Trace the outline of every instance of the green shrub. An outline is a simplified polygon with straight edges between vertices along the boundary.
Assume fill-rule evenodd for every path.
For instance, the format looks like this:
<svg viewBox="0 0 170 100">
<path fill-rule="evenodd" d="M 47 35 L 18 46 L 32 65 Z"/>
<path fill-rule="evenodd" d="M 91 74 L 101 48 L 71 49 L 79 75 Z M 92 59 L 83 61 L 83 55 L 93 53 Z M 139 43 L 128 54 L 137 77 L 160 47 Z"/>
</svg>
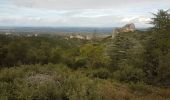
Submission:
<svg viewBox="0 0 170 100">
<path fill-rule="evenodd" d="M 9 69 L 2 69 L 0 75 L 1 76 L 0 87 L 0 98 L 6 98 L 9 100 L 19 100 L 17 99 L 26 100 L 67 100 L 67 99 L 71 100 L 75 100 L 79 99 L 84 100 L 93 100 L 96 98 L 100 98 L 100 95 L 97 94 L 97 91 L 95 86 L 95 82 L 84 75 L 79 73 L 80 72 L 74 72 L 64 65 L 61 64 L 57 65 L 49 64 L 47 65 L 37 65 L 21 66 L 20 69 L 11 68 Z M 9 74 L 9 71 L 13 72 Z M 23 73 L 21 75 L 20 71 L 21 72 Z M 23 75 L 22 77 L 20 76 Z"/>
<path fill-rule="evenodd" d="M 161 97 L 158 95 L 165 96 L 160 98 L 164 98 L 169 99 L 169 94 L 170 94 L 169 90 L 164 91 L 156 90 L 160 92 L 153 92 L 152 88 L 144 84 L 137 83 L 133 83 L 127 86 L 123 84 L 118 83 L 111 79 L 106 79 L 111 77 L 111 75 L 110 71 L 105 68 L 93 69 L 85 69 L 85 67 L 82 71 L 81 69 L 75 70 L 70 69 L 66 66 L 62 64 L 55 65 L 51 64 L 47 64 L 49 65 L 25 65 L 17 68 L 1 69 L 0 78 L 0 100 L 55 100 L 133 100 L 135 96 L 143 96 L 148 93 L 149 97 L 152 93 L 157 96 L 155 97 Z M 12 71 L 11 75 L 9 72 Z M 3 72 L 8 72 L 7 74 Z M 129 73 L 125 75 L 130 75 Z M 7 75 L 7 77 L 4 76 Z M 130 67 L 129 70 L 131 69 Z"/>
<path fill-rule="evenodd" d="M 44 82 L 44 83 L 36 85 L 30 85 L 32 86 L 27 85 L 27 84 L 20 87 L 19 90 L 19 94 L 18 92 L 19 98 L 19 99 L 34 100 L 57 100 L 61 97 L 62 93 L 61 95 L 62 92 L 60 88 L 58 88 L 57 84 L 56 84 L 52 82 Z"/>
<path fill-rule="evenodd" d="M 151 85 L 150 87 L 144 83 L 143 82 L 139 82 L 137 83 L 133 84 L 135 83 L 131 83 L 128 85 L 131 90 L 136 94 L 140 95 L 144 95 L 148 94 L 152 92 Z"/>
<path fill-rule="evenodd" d="M 93 69 L 89 68 L 86 73 L 87 75 L 88 76 L 92 78 L 96 78 L 105 79 L 111 78 L 111 73 L 108 69 L 104 68 Z"/>
<path fill-rule="evenodd" d="M 13 81 L 17 78 L 22 78 L 24 76 L 24 72 L 20 69 L 15 67 L 11 69 L 6 68 L 0 71 L 0 81 L 3 82 L 15 82 Z"/>
<path fill-rule="evenodd" d="M 145 75 L 143 71 L 141 70 L 143 69 L 135 68 L 132 66 L 125 66 L 123 67 L 118 70 L 114 72 L 113 77 L 120 81 L 125 82 L 132 82 L 136 83 L 137 82 L 144 81 L 145 79 Z"/>
</svg>

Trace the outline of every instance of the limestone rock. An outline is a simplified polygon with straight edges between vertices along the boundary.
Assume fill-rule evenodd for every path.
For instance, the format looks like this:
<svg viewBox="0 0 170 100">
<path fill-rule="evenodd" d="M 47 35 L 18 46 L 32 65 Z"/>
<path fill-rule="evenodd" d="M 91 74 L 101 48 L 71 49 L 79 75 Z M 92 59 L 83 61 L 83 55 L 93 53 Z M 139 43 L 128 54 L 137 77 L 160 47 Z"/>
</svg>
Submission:
<svg viewBox="0 0 170 100">
<path fill-rule="evenodd" d="M 135 24 L 133 23 L 129 23 L 131 24 L 127 24 L 121 28 L 116 28 L 118 29 L 113 30 L 112 37 L 113 38 L 117 35 L 115 34 L 121 33 L 134 32 L 135 30 Z"/>
<path fill-rule="evenodd" d="M 134 32 L 135 30 L 135 25 L 132 23 L 128 24 L 127 24 L 119 30 L 122 32 Z"/>
</svg>

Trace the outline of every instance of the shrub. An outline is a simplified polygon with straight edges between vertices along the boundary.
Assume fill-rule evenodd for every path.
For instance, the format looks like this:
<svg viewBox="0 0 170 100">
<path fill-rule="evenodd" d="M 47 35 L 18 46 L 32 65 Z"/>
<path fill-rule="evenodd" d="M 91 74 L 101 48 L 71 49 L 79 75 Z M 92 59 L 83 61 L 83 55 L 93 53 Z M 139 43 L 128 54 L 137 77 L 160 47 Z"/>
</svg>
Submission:
<svg viewBox="0 0 170 100">
<path fill-rule="evenodd" d="M 24 72 L 20 69 L 15 67 L 11 69 L 6 68 L 0 71 L 0 82 L 15 82 L 13 81 L 17 78 L 22 78 L 24 76 Z"/>
<path fill-rule="evenodd" d="M 63 93 L 59 90 L 62 90 L 56 86 L 58 85 L 52 82 L 46 82 L 39 84 L 35 85 L 31 85 L 25 84 L 21 86 L 20 85 L 18 96 L 19 94 L 19 99 L 23 99 L 38 100 L 57 100 L 61 97 L 61 93 Z"/>
<path fill-rule="evenodd" d="M 152 92 L 152 90 L 149 86 L 142 82 L 138 82 L 138 83 L 133 84 L 135 83 L 131 83 L 128 85 L 131 90 L 136 94 L 141 95 L 145 95 Z"/>
<path fill-rule="evenodd" d="M 142 69 L 136 68 L 135 68 L 132 66 L 126 66 L 125 68 L 125 66 L 119 69 L 120 70 L 115 71 L 113 76 L 115 76 L 113 77 L 120 81 L 125 82 L 132 82 L 136 83 L 137 82 L 144 81 L 145 80 L 144 76 L 145 78 L 145 75 Z"/>
<path fill-rule="evenodd" d="M 107 79 L 111 77 L 111 74 L 109 70 L 105 68 L 98 68 L 100 69 L 95 69 L 93 70 L 92 68 L 88 76 L 96 78 L 105 79 Z"/>
</svg>

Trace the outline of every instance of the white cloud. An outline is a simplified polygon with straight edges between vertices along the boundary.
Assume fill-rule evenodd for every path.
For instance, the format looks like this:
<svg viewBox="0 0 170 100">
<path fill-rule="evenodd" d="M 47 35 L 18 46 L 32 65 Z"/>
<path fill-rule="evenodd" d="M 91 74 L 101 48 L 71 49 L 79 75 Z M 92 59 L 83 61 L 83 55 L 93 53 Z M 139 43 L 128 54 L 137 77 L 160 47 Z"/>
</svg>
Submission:
<svg viewBox="0 0 170 100">
<path fill-rule="evenodd" d="M 148 23 L 152 21 L 151 18 L 142 17 L 137 20 L 141 23 Z"/>
<path fill-rule="evenodd" d="M 134 17 L 130 17 L 128 18 L 124 18 L 120 21 L 122 22 L 129 23 L 133 22 L 138 18 Z"/>
<path fill-rule="evenodd" d="M 132 22 L 138 25 L 139 27 L 144 26 L 150 21 L 151 15 L 149 12 L 155 12 L 156 10 L 161 8 L 166 9 L 170 7 L 170 0 L 116 0 L 4 0 L 9 3 L 5 5 L 0 4 L 1 9 L 0 10 L 0 25 L 23 25 L 42 26 L 40 25 L 47 26 L 103 26 L 107 27 L 107 26 L 111 27 L 116 26 L 122 26 L 127 23 Z"/>
<path fill-rule="evenodd" d="M 145 23 L 146 24 L 150 22 L 151 20 L 151 18 L 146 17 L 142 17 L 140 16 L 138 17 L 134 17 L 124 18 L 120 21 L 126 23 Z"/>
<path fill-rule="evenodd" d="M 1 22 L 0 26 L 1 25 L 5 23 L 5 25 L 10 25 L 11 27 L 11 23 L 13 25 L 20 25 L 18 26 L 23 25 L 29 25 L 33 26 L 31 25 L 36 26 L 51 26 L 59 24 L 61 25 L 62 24 L 66 21 L 65 20 L 64 18 L 45 18 L 31 17 L 0 17 L 0 24 Z"/>
<path fill-rule="evenodd" d="M 161 4 L 166 4 L 170 3 L 170 1 L 168 0 L 137 0 L 12 0 L 13 3 L 18 6 L 33 8 L 39 8 L 56 9 L 60 10 L 63 9 L 100 9 L 119 8 L 119 9 L 123 7 L 123 8 L 136 7 L 140 7 L 148 5 L 146 6 L 153 6 L 153 5 L 157 6 Z"/>
</svg>

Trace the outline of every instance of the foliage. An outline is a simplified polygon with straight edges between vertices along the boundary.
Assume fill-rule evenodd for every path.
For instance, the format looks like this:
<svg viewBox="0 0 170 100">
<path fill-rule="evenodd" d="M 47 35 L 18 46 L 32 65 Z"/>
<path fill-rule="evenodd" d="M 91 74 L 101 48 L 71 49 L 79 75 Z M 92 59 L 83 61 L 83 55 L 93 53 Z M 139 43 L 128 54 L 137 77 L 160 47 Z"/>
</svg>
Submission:
<svg viewBox="0 0 170 100">
<path fill-rule="evenodd" d="M 109 61 L 109 58 L 106 54 L 106 52 L 105 48 L 107 48 L 103 45 L 99 45 L 87 44 L 83 46 L 80 48 L 80 56 L 81 58 L 85 58 L 87 61 L 87 65 L 88 63 L 90 67 L 103 67 L 107 65 Z"/>
<path fill-rule="evenodd" d="M 124 67 L 120 68 L 121 69 L 114 72 L 114 77 L 118 80 L 124 82 L 128 82 L 126 83 L 131 82 L 135 82 L 133 83 L 141 82 L 145 80 L 145 74 L 142 69 L 136 68 L 135 68 L 132 66 L 122 66 Z"/>
<path fill-rule="evenodd" d="M 86 40 L 72 39 L 67 40 L 62 37 L 58 36 L 51 37 L 44 35 L 36 37 L 30 37 L 10 35 L 4 35 L 0 34 L 0 99 L 5 100 L 78 100 L 129 100 L 144 99 L 148 100 L 155 99 L 166 100 L 170 99 L 170 89 L 159 88 L 163 86 L 170 86 L 170 64 L 169 60 L 170 56 L 170 16 L 169 11 L 159 10 L 152 20 L 153 28 L 145 31 L 138 31 L 126 33 L 118 33 L 113 40 L 106 38 L 108 39 L 101 40 L 96 38 L 90 41 Z M 154 87 L 155 86 L 161 86 L 159 87 Z"/>
<path fill-rule="evenodd" d="M 105 68 L 101 68 L 97 69 L 88 69 L 88 71 L 86 73 L 88 77 L 94 78 L 107 79 L 111 78 L 112 76 L 111 72 L 107 69 Z"/>
<path fill-rule="evenodd" d="M 170 21 L 170 17 L 169 10 L 165 11 L 163 10 L 158 10 L 157 14 L 153 14 L 155 13 L 152 14 L 156 17 L 152 18 L 153 21 L 150 23 L 154 25 L 154 29 L 159 30 L 164 30 L 165 28 L 165 30 L 169 29 L 170 25 L 169 26 Z"/>
<path fill-rule="evenodd" d="M 156 16 L 153 19 L 154 31 L 153 29 L 152 37 L 148 42 L 145 48 L 146 51 L 144 53 L 144 69 L 147 74 L 149 84 L 150 83 L 160 85 L 164 85 L 168 86 L 170 85 L 170 81 L 169 74 L 170 76 L 169 70 L 170 66 L 169 62 L 170 42 L 170 25 L 170 15 L 168 12 L 168 11 L 159 10 L 157 14 L 153 14 Z"/>
<path fill-rule="evenodd" d="M 122 100 L 126 99 L 131 100 L 142 99 L 146 99 L 151 96 L 154 98 L 170 99 L 169 94 L 170 94 L 169 90 L 163 89 L 156 89 L 152 87 L 148 87 L 148 86 L 144 84 L 140 85 L 130 84 L 132 85 L 127 85 L 118 83 L 109 79 L 100 79 L 89 76 L 84 75 L 80 70 L 73 70 L 62 64 L 55 65 L 51 64 L 47 64 L 49 65 L 23 65 L 19 67 L 7 68 L 5 68 L 1 69 L 0 74 L 0 99 L 7 100 L 16 100 L 20 99 L 29 100 L 66 100 L 79 100 L 77 99 L 86 100 Z M 147 95 L 148 97 L 145 97 L 145 93 L 149 93 Z M 97 73 L 103 70 L 101 68 Z M 93 72 L 96 73 L 96 71 Z M 102 74 L 97 74 L 100 75 Z M 165 93 L 164 95 L 162 94 Z"/>
<path fill-rule="evenodd" d="M 142 62 L 142 58 L 141 57 L 143 50 L 143 48 L 139 40 L 137 40 L 136 36 L 135 38 L 136 34 L 137 33 L 120 33 L 116 35 L 110 47 L 109 54 L 109 55 L 111 59 L 111 64 L 110 66 L 115 70 L 122 66 L 122 63 L 125 63 L 136 66 L 137 67 L 139 67 Z"/>
</svg>

